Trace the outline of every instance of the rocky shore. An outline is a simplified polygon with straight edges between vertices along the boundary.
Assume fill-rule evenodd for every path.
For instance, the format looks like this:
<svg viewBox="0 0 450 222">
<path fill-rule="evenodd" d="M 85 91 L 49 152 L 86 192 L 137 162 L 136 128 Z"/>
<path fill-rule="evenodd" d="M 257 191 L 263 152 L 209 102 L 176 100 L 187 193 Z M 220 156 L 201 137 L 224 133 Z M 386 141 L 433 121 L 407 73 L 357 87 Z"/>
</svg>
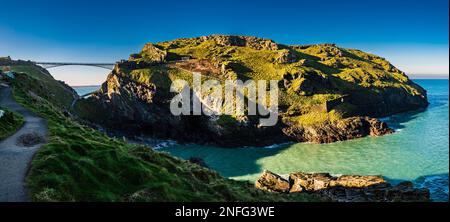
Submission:
<svg viewBox="0 0 450 222">
<path fill-rule="evenodd" d="M 271 192 L 282 193 L 289 195 L 294 195 L 297 193 L 308 193 L 315 194 L 327 201 L 342 202 L 423 202 L 430 201 L 430 190 L 422 188 L 414 188 L 412 182 L 408 181 L 402 182 L 396 185 L 392 185 L 385 180 L 382 176 L 367 176 L 351 175 L 333 176 L 328 173 L 307 173 L 301 172 L 291 173 L 288 178 L 284 178 L 276 174 L 266 170 L 255 183 L 255 187 L 259 189 Z"/>
</svg>

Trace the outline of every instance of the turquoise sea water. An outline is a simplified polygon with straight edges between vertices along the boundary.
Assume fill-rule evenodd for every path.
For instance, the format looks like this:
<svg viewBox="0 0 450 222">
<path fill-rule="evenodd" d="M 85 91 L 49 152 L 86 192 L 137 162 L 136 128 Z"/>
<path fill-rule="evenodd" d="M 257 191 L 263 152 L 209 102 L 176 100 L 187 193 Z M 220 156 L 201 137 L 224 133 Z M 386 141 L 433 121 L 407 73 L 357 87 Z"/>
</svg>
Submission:
<svg viewBox="0 0 450 222">
<path fill-rule="evenodd" d="M 405 180 L 413 180 L 417 186 L 421 186 L 431 189 L 432 197 L 435 201 L 448 201 L 449 179 L 449 84 L 448 80 L 414 80 L 419 84 L 427 89 L 430 105 L 425 111 L 404 113 L 384 119 L 389 125 L 397 130 L 395 134 L 379 137 L 370 137 L 349 141 L 327 144 L 287 144 L 264 148 L 242 148 L 232 149 L 194 145 L 178 145 L 174 143 L 163 143 L 169 146 L 159 150 L 168 152 L 176 156 L 187 159 L 194 156 L 203 158 L 208 165 L 219 172 L 224 176 L 240 180 L 246 180 L 255 181 L 265 169 L 281 174 L 288 174 L 295 171 L 314 172 L 327 172 L 339 174 L 382 175 L 393 183 Z M 75 88 L 79 94 L 95 91 L 98 87 Z"/>
<path fill-rule="evenodd" d="M 383 175 L 394 184 L 403 180 L 413 180 L 417 186 L 421 186 L 429 188 L 435 201 L 448 201 L 449 178 L 449 80 L 415 80 L 418 84 L 427 89 L 430 105 L 424 112 L 411 112 L 397 115 L 384 119 L 388 124 L 397 130 L 395 134 L 379 137 L 370 137 L 349 141 L 326 144 L 313 144 L 303 143 L 282 145 L 270 148 L 243 148 L 231 149 L 194 145 L 175 145 L 161 149 L 176 156 L 187 159 L 193 156 L 203 158 L 208 165 L 219 172 L 224 176 L 240 180 L 246 180 L 255 181 L 265 169 L 281 174 L 287 174 L 298 171 L 311 172 L 328 172 L 336 174 Z"/>
<path fill-rule="evenodd" d="M 73 87 L 75 91 L 76 91 L 78 95 L 85 95 L 85 94 L 93 92 L 101 88 L 99 87 L 101 86 L 77 86 Z"/>
</svg>

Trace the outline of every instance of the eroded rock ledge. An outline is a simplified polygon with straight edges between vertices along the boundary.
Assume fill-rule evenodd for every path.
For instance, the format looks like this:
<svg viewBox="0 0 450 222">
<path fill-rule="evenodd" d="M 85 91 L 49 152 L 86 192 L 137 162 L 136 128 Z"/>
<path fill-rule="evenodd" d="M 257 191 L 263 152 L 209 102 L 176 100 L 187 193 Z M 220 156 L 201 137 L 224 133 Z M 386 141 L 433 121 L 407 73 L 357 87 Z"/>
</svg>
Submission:
<svg viewBox="0 0 450 222">
<path fill-rule="evenodd" d="M 368 136 L 380 136 L 393 133 L 394 131 L 385 123 L 375 118 L 365 117 L 349 117 L 351 118 L 342 119 L 335 123 L 326 123 L 318 125 L 309 126 L 293 125 L 283 129 L 284 134 L 288 136 L 292 140 L 298 142 L 330 143 L 338 141 L 342 141 L 365 137 Z"/>
<path fill-rule="evenodd" d="M 430 193 L 428 189 L 420 188 L 414 188 L 412 182 L 406 181 L 394 186 L 384 180 L 383 176 L 372 176 L 344 175 L 337 177 L 333 176 L 328 173 L 305 173 L 303 172 L 291 173 L 287 179 L 269 171 L 265 171 L 255 183 L 256 188 L 267 191 L 272 192 L 291 194 L 302 192 L 317 194 L 326 200 L 341 202 L 392 202 L 399 201 L 403 202 L 430 201 Z"/>
</svg>

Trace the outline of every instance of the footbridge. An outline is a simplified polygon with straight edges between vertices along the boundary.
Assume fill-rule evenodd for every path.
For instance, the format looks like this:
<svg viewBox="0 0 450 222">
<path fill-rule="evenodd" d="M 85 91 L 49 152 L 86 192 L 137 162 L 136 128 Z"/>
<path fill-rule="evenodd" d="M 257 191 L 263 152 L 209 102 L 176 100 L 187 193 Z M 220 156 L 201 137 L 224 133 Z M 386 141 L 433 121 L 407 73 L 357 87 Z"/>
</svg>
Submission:
<svg viewBox="0 0 450 222">
<path fill-rule="evenodd" d="M 89 63 L 71 62 L 34 62 L 33 60 L 34 63 L 47 69 L 64 66 L 90 66 L 102 68 L 110 70 L 113 70 L 115 63 Z"/>
</svg>

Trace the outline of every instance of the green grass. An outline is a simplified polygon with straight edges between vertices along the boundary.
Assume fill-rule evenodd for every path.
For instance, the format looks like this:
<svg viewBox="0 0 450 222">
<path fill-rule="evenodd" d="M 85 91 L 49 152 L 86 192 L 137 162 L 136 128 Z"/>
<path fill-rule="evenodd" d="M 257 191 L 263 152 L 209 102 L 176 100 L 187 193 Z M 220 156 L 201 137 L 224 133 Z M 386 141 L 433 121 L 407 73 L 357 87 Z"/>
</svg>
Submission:
<svg viewBox="0 0 450 222">
<path fill-rule="evenodd" d="M 150 85 L 154 85 L 161 88 L 165 91 L 169 91 L 171 84 L 174 80 L 179 79 L 187 81 L 188 83 L 192 83 L 192 75 L 186 71 L 170 67 L 163 65 L 155 66 L 143 69 L 138 69 L 132 70 L 128 73 L 134 81 L 145 84 Z"/>
<path fill-rule="evenodd" d="M 27 181 L 32 201 L 319 201 L 316 197 L 307 194 L 295 195 L 284 195 L 269 193 L 258 190 L 250 183 L 223 178 L 214 171 L 171 156 L 167 153 L 157 152 L 146 146 L 130 144 L 121 139 L 111 138 L 103 133 L 82 125 L 65 115 L 60 106 L 45 98 L 49 96 L 42 91 L 34 92 L 34 88 L 26 88 L 36 80 L 33 76 L 24 73 L 13 82 L 14 97 L 18 102 L 47 119 L 49 128 L 49 137 L 48 142 L 37 153 L 32 162 Z"/>
<path fill-rule="evenodd" d="M 325 123 L 333 123 L 343 118 L 341 113 L 335 110 L 333 110 L 329 112 L 310 112 L 290 119 L 291 122 L 294 122 L 300 125 L 305 126 L 310 126 L 317 125 Z"/>
<path fill-rule="evenodd" d="M 56 80 L 49 74 L 39 68 L 35 66 L 25 65 L 15 65 L 11 66 L 11 70 L 17 73 L 16 76 L 17 82 L 21 88 L 26 89 L 43 98 L 44 99 L 48 100 L 57 105 L 63 107 L 67 109 L 69 108 L 76 94 L 73 89 L 68 86 L 62 82 Z"/>
<path fill-rule="evenodd" d="M 287 49 L 281 48 L 278 50 L 256 50 L 248 47 L 226 46 L 219 45 L 212 39 L 204 41 L 199 38 L 185 38 L 159 43 L 158 42 L 157 46 L 171 53 L 181 56 L 188 56 L 198 59 L 206 59 L 221 63 L 234 63 L 239 64 L 239 68 L 233 70 L 241 79 L 245 78 L 258 79 L 271 79 L 280 80 L 285 72 L 294 73 L 301 73 L 307 71 L 315 71 L 319 74 L 333 75 L 343 80 L 366 87 L 386 87 L 407 88 L 412 93 L 418 89 L 410 85 L 407 76 L 383 58 L 357 50 L 341 48 L 330 44 L 320 44 L 301 47 L 291 47 L 292 51 L 296 52 L 297 62 L 282 64 L 275 63 L 276 58 Z M 340 64 L 341 67 L 334 67 L 333 64 Z"/>
<path fill-rule="evenodd" d="M 9 110 L 2 107 L 0 107 L 0 110 L 2 110 L 6 113 L 0 118 L 0 141 L 10 136 L 16 132 L 23 124 L 24 123 L 24 119 L 20 114 L 10 111 Z"/>
</svg>

